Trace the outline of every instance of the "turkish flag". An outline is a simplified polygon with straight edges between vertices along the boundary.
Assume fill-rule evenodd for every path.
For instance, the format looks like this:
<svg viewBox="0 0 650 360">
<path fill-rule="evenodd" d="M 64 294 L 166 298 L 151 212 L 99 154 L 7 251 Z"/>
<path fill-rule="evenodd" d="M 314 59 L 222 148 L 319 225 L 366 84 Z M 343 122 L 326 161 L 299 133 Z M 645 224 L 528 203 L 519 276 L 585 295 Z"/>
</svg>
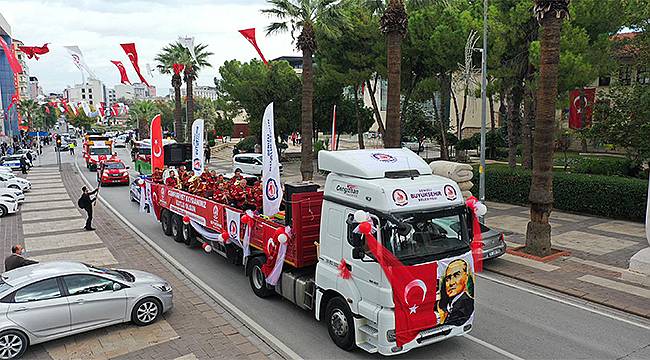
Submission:
<svg viewBox="0 0 650 360">
<path fill-rule="evenodd" d="M 375 257 L 380 265 L 391 285 L 393 294 L 396 338 L 397 346 L 403 346 L 416 338 L 420 331 L 435 327 L 438 322 L 435 310 L 437 283 L 437 262 L 405 267 L 392 253 L 376 240 L 371 231 L 361 230 L 365 237 L 368 247 Z"/>
<path fill-rule="evenodd" d="M 182 64 L 174 63 L 173 66 L 173 70 L 176 75 L 180 74 L 180 72 L 182 72 L 185 66 L 186 65 Z"/>
<path fill-rule="evenodd" d="M 239 30 L 240 34 L 242 34 L 253 46 L 258 53 L 263 62 L 268 65 L 268 63 L 257 44 L 256 39 L 255 28 L 251 28 L 247 29 Z"/>
<path fill-rule="evenodd" d="M 125 44 L 121 44 L 121 46 L 125 52 L 132 64 L 141 82 L 148 86 L 150 86 L 146 80 L 141 73 L 140 70 L 138 63 L 138 57 L 136 49 L 134 43 L 127 43 Z"/>
<path fill-rule="evenodd" d="M 164 169 L 164 153 L 162 133 L 161 120 L 161 115 L 159 114 L 153 118 L 150 129 L 151 143 L 151 158 L 152 172 L 157 168 Z"/>
<path fill-rule="evenodd" d="M 119 115 L 120 113 L 120 107 L 117 103 L 112 106 L 112 113 L 115 117 Z"/>
<path fill-rule="evenodd" d="M 5 54 L 5 55 L 10 66 L 14 74 L 18 74 L 23 72 L 22 66 L 20 64 L 13 49 L 9 47 L 9 46 L 1 36 L 0 38 L 0 45 Z"/>
<path fill-rule="evenodd" d="M 124 84 L 131 84 L 131 83 L 128 78 L 125 68 L 121 61 L 115 61 L 111 60 L 111 64 L 112 63 L 118 68 L 121 78 L 121 83 Z"/>
<path fill-rule="evenodd" d="M 595 88 L 590 89 L 575 89 L 570 92 L 569 124 L 570 129 L 578 129 L 589 128 L 591 125 L 593 110 L 593 106 L 595 102 Z"/>
<path fill-rule="evenodd" d="M 18 49 L 24 53 L 25 53 L 28 58 L 29 59 L 34 58 L 38 61 L 38 55 L 42 55 L 47 53 L 49 52 L 48 43 L 45 43 L 42 47 L 32 46 L 31 47 L 27 46 L 19 46 Z"/>
</svg>

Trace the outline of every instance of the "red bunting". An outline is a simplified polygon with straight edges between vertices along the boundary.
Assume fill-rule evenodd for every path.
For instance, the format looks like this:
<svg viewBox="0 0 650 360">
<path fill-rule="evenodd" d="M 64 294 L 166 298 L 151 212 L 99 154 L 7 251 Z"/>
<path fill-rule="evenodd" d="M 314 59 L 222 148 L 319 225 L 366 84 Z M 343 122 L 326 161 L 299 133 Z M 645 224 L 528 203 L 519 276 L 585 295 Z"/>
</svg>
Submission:
<svg viewBox="0 0 650 360">
<path fill-rule="evenodd" d="M 10 66 L 14 74 L 18 74 L 23 72 L 22 66 L 20 64 L 13 49 L 9 47 L 9 46 L 1 36 L 0 38 L 0 45 L 2 48 L 4 52 Z"/>
<path fill-rule="evenodd" d="M 134 43 L 127 43 L 125 44 L 121 44 L 121 46 L 125 52 L 132 64 L 141 82 L 148 86 L 150 86 L 146 80 L 141 73 L 140 70 L 138 63 L 138 57 L 136 49 Z"/>
<path fill-rule="evenodd" d="M 45 43 L 42 47 L 32 46 L 19 46 L 18 49 L 24 53 L 25 53 L 29 60 L 30 59 L 34 58 L 37 60 L 39 59 L 38 55 L 43 55 L 49 52 L 48 43 Z"/>
<path fill-rule="evenodd" d="M 466 200 L 466 204 L 469 209 L 472 210 L 473 217 L 472 226 L 473 238 L 470 245 L 472 251 L 472 255 L 474 263 L 475 272 L 482 272 L 483 264 L 483 248 L 482 233 L 479 221 L 479 216 L 476 214 L 478 201 L 473 195 Z"/>
<path fill-rule="evenodd" d="M 248 28 L 250 29 L 239 30 L 240 34 L 242 34 L 253 46 L 258 53 L 263 62 L 268 65 L 268 63 L 257 44 L 256 39 L 255 28 Z"/>
<path fill-rule="evenodd" d="M 131 83 L 128 78 L 125 68 L 121 61 L 117 61 L 111 60 L 111 64 L 112 63 L 117 67 L 121 77 L 121 83 L 124 84 L 131 84 Z"/>
<path fill-rule="evenodd" d="M 173 63 L 173 68 L 174 74 L 178 75 L 179 74 L 184 70 L 185 65 L 176 63 L 174 65 Z"/>
</svg>

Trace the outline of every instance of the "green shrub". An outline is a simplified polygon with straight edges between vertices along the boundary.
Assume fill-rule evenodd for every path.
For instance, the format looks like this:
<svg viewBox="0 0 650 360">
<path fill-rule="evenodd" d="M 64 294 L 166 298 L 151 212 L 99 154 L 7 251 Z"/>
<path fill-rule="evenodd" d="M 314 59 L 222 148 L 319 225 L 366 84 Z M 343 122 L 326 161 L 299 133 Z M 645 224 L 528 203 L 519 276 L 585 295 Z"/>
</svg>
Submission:
<svg viewBox="0 0 650 360">
<path fill-rule="evenodd" d="M 647 198 L 648 182 L 641 179 L 596 175 L 555 172 L 553 178 L 554 208 L 559 210 L 627 220 L 642 221 L 645 217 L 645 211 Z M 529 205 L 528 199 L 531 181 L 531 172 L 520 168 L 512 169 L 501 167 L 488 166 L 485 178 L 486 188 L 486 198 L 491 201 L 501 202 L 522 205 Z M 478 194 L 478 181 L 476 181 L 472 192 Z M 478 178 L 478 172 L 475 168 L 475 178 Z"/>
<path fill-rule="evenodd" d="M 209 139 L 208 141 L 208 145 L 211 147 L 215 146 L 215 140 L 213 139 Z"/>
<path fill-rule="evenodd" d="M 638 173 L 638 168 L 631 160 L 624 158 L 614 158 L 578 157 L 571 160 L 569 164 L 571 172 L 585 174 L 605 175 L 616 176 L 636 176 Z"/>
<path fill-rule="evenodd" d="M 239 152 L 246 153 L 253 152 L 254 150 L 255 145 L 257 142 L 257 138 L 254 136 L 249 136 L 239 141 L 236 146 L 241 151 Z"/>
</svg>

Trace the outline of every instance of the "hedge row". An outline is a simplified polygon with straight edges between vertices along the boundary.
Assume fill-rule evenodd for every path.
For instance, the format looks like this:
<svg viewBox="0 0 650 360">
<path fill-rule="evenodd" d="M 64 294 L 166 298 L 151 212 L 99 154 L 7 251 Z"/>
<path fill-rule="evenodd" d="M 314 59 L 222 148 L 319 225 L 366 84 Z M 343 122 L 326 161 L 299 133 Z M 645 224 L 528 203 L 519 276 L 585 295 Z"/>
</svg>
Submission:
<svg viewBox="0 0 650 360">
<path fill-rule="evenodd" d="M 555 172 L 553 180 L 554 202 L 555 209 L 606 217 L 636 221 L 644 221 L 645 215 L 648 186 L 648 182 L 640 179 L 595 175 Z M 488 167 L 486 174 L 486 198 L 491 201 L 522 205 L 529 205 L 528 199 L 531 181 L 531 171 L 520 169 L 501 168 L 497 167 L 492 168 Z M 474 181 L 475 185 L 471 192 L 478 194 L 478 181 Z M 478 172 L 475 168 L 474 177 L 478 179 Z"/>
</svg>

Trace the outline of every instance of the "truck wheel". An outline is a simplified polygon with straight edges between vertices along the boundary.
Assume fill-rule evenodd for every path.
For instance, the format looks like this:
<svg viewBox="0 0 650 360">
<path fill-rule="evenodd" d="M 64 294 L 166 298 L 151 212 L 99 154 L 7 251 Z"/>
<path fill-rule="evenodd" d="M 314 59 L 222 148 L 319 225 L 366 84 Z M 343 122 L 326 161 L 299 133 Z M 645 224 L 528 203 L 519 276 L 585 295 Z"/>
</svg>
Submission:
<svg viewBox="0 0 650 360">
<path fill-rule="evenodd" d="M 326 310 L 326 318 L 329 335 L 334 343 L 343 350 L 350 351 L 355 348 L 355 335 L 353 315 L 344 299 L 340 297 L 334 297 L 328 302 Z"/>
<path fill-rule="evenodd" d="M 249 282 L 254 294 L 261 298 L 265 298 L 270 296 L 275 292 L 267 287 L 266 280 L 261 268 L 264 263 L 264 257 L 259 256 L 251 259 L 251 269 L 249 277 Z"/>
<path fill-rule="evenodd" d="M 172 235 L 175 241 L 180 243 L 183 242 L 183 237 L 182 228 L 183 226 L 182 219 L 179 215 L 173 214 L 175 215 L 172 215 L 171 227 L 172 231 Z"/>
<path fill-rule="evenodd" d="M 183 238 L 183 242 L 189 247 L 193 248 L 194 247 L 198 244 L 198 242 L 196 238 L 196 234 L 191 224 L 186 224 L 188 225 L 183 224 L 182 231 Z"/>
<path fill-rule="evenodd" d="M 161 215 L 161 221 L 162 229 L 165 235 L 169 236 L 172 235 L 172 230 L 171 221 L 172 215 L 168 210 L 164 209 L 163 208 Z"/>
</svg>

